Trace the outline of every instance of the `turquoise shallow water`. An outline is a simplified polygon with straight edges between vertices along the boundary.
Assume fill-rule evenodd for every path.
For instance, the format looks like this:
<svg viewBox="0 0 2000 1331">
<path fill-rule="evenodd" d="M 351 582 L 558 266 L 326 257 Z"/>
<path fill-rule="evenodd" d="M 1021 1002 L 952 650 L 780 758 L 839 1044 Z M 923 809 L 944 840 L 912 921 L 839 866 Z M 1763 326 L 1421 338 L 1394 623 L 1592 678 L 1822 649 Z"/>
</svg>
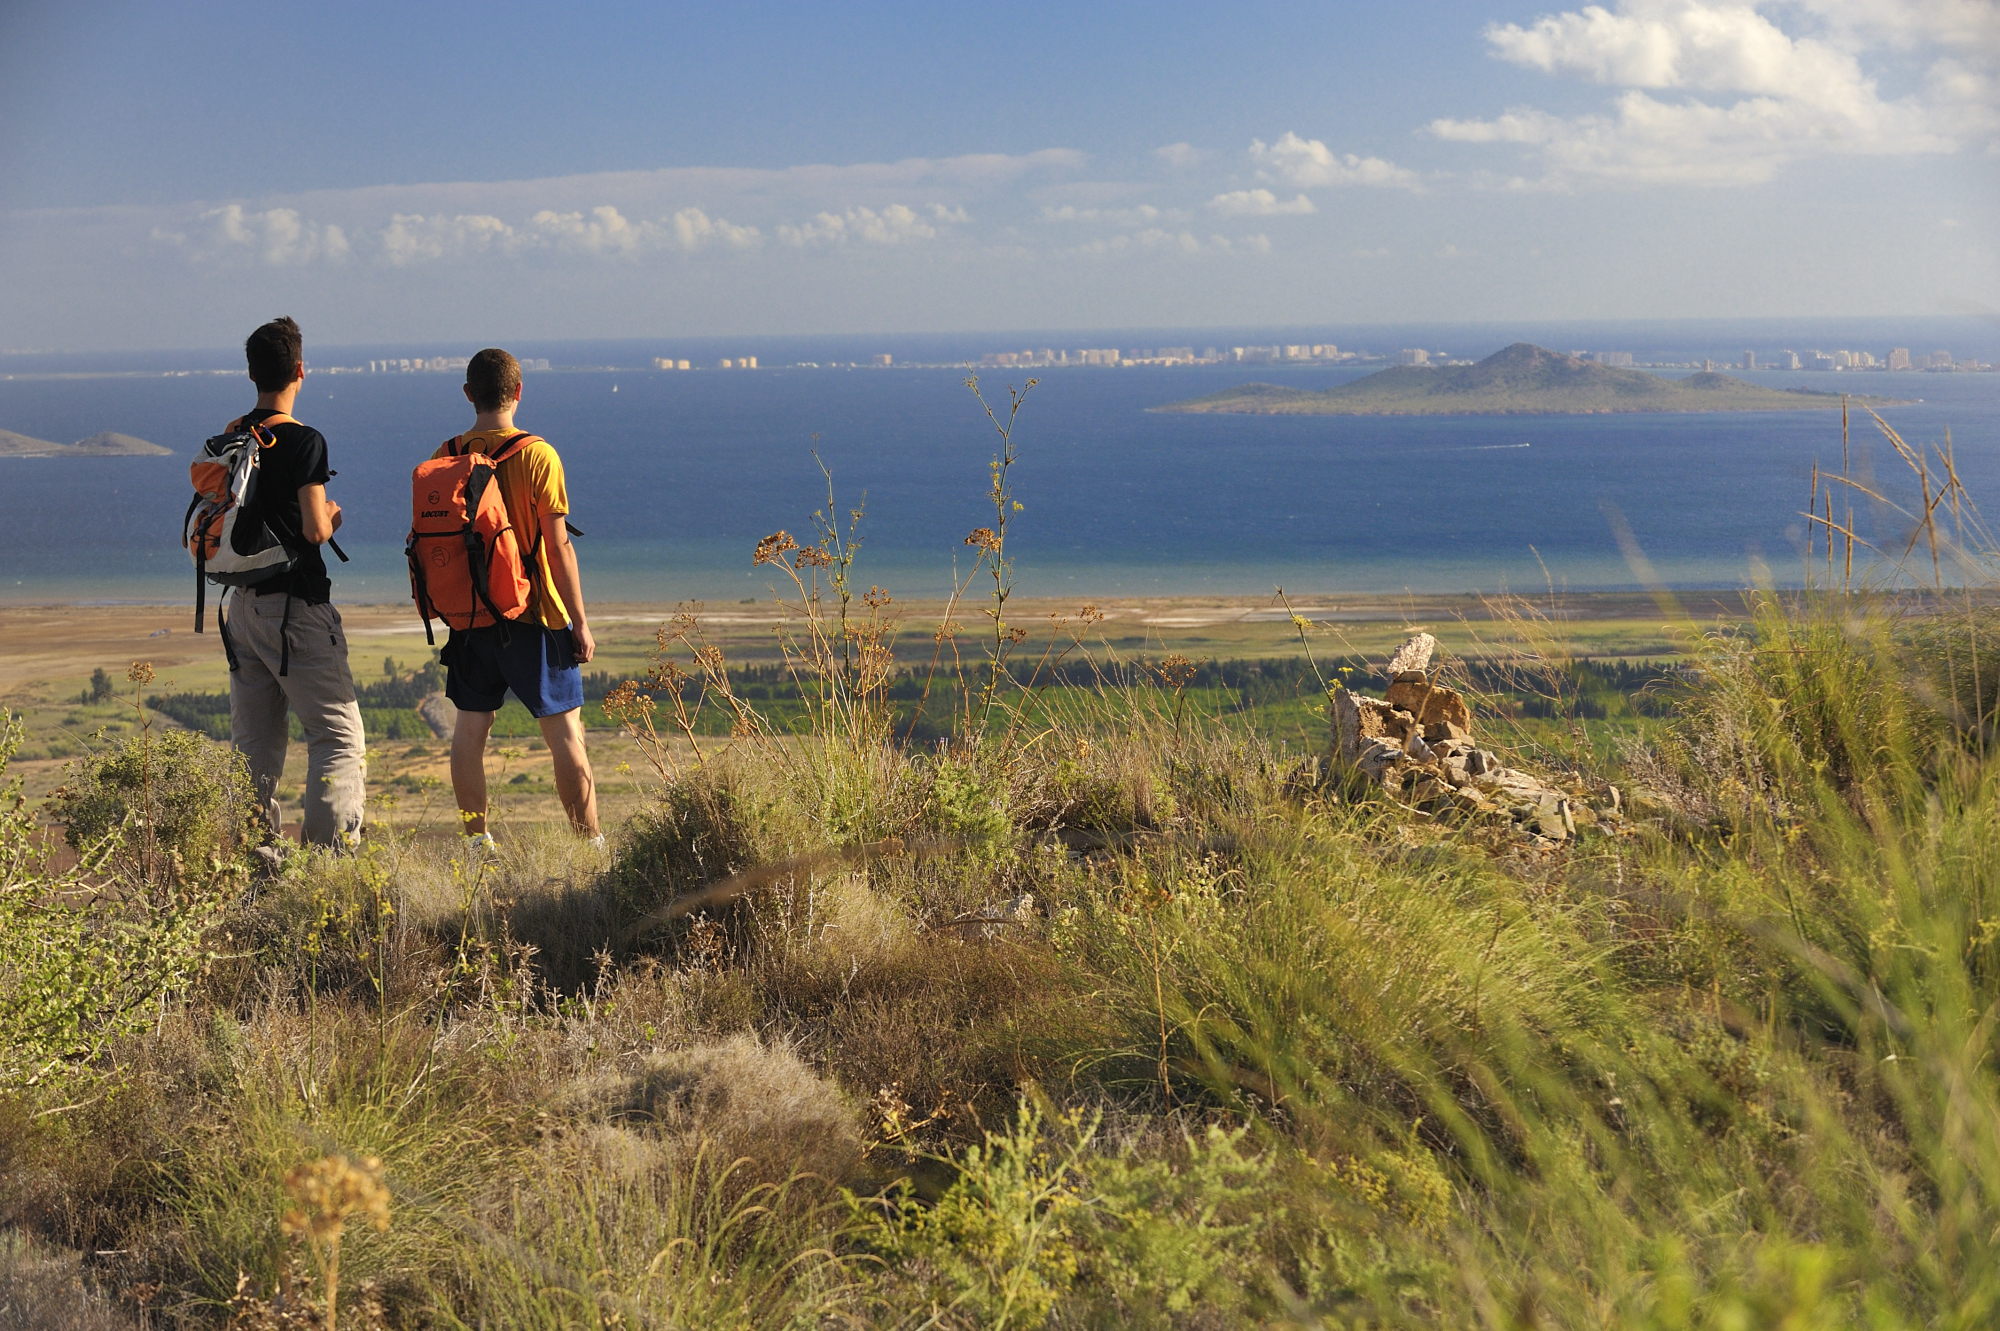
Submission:
<svg viewBox="0 0 2000 1331">
<path fill-rule="evenodd" d="M 1395 591 L 1540 589 L 1547 578 L 1577 589 L 1633 587 L 1639 581 L 1613 533 L 1618 514 L 1661 579 L 1685 587 L 1797 582 L 1810 466 L 1839 466 L 1839 412 L 1572 417 L 1300 418 L 1162 415 L 1144 408 L 1259 378 L 1317 388 L 1355 375 L 1342 369 L 1194 368 L 1047 371 L 1019 420 L 1017 557 L 1023 594 L 1070 595 Z M 826 494 L 812 449 L 832 468 L 842 509 L 867 496 L 859 577 L 908 596 L 941 591 L 970 529 L 992 521 L 983 499 L 995 437 L 955 370 L 764 369 L 753 372 L 560 371 L 530 375 L 521 423 L 553 440 L 565 455 L 589 594 L 600 600 L 736 599 L 761 593 L 769 576 L 749 562 L 756 539 L 780 527 L 802 535 Z M 192 571 L 176 541 L 186 493 L 185 457 L 250 400 L 234 376 L 0 380 L 0 427 L 59 441 L 116 429 L 175 447 L 175 459 L 0 460 L 0 597 L 12 601 L 179 599 L 191 594 Z M 329 436 L 351 565 L 336 569 L 336 595 L 348 601 L 400 600 L 409 468 L 470 419 L 452 376 L 314 376 L 297 411 Z M 1884 414 L 1912 442 L 1942 442 L 1948 426 L 1972 497 L 2000 512 L 2000 374 L 1746 374 L 1779 387 L 1847 388 L 1923 399 Z M 1866 418 L 1857 416 L 1851 441 L 1857 469 L 1894 497 L 1914 498 L 1914 485 Z M 1891 512 L 1862 510 L 1862 533 L 1900 551 L 1907 524 Z M 986 371 L 985 384 L 998 399 L 1021 371 Z"/>
</svg>

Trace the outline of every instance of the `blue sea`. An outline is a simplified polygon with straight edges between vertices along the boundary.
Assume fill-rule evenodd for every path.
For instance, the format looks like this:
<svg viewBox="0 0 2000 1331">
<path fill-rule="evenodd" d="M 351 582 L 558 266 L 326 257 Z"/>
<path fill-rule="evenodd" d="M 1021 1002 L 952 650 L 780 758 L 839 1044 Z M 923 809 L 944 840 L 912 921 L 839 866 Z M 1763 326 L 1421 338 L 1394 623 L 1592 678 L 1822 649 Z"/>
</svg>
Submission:
<svg viewBox="0 0 2000 1331">
<path fill-rule="evenodd" d="M 1649 576 L 1681 588 L 1795 585 L 1800 579 L 1811 467 L 1840 467 L 1840 412 L 1519 417 L 1311 418 L 1157 414 L 1146 409 L 1252 380 L 1322 388 L 1379 368 L 1263 366 L 980 371 L 982 389 L 1004 415 L 1008 386 L 1040 375 L 1018 418 L 1014 537 L 1020 595 L 1047 596 L 1326 594 L 1635 588 Z M 965 534 L 994 520 L 985 492 L 998 437 L 955 368 L 835 368 L 878 351 L 938 362 L 1013 347 L 1244 344 L 1254 335 L 1186 331 L 1105 335 L 520 345 L 556 368 L 528 374 L 520 424 L 548 437 L 564 455 L 588 594 L 595 601 L 735 600 L 763 594 L 771 575 L 750 562 L 757 539 L 782 527 L 803 539 L 827 504 L 826 464 L 840 521 L 862 506 L 856 579 L 903 596 L 937 595 L 970 560 Z M 188 599 L 193 572 L 176 539 L 187 496 L 186 458 L 253 399 L 227 351 L 118 357 L 0 356 L 0 428 L 61 442 L 112 429 L 170 446 L 175 458 L 0 459 L 0 600 L 24 602 Z M 454 374 L 312 374 L 296 411 L 329 437 L 350 564 L 335 568 L 336 596 L 348 602 L 390 602 L 408 595 L 401 555 L 411 467 L 471 420 Z M 1752 382 L 1920 399 L 1883 415 L 1913 446 L 1952 445 L 1972 499 L 2000 513 L 2000 374 L 1750 372 Z M 1523 335 L 1563 349 L 1622 342 L 1645 358 L 1741 355 L 1730 347 L 1807 344 L 1809 336 L 1720 325 L 1654 334 L 1625 328 L 1375 330 L 1374 350 L 1420 344 L 1475 358 Z M 1864 413 L 1852 415 L 1852 474 L 1915 509 L 1915 482 Z M 1921 348 L 1955 335 L 1958 355 L 1996 356 L 1966 326 L 1817 332 L 1813 345 Z M 1865 538 L 1901 553 L 1911 523 L 1892 510 L 1861 502 L 1857 518 Z M 467 355 L 467 347 L 308 349 L 310 364 L 343 366 L 386 354 Z M 729 352 L 759 355 L 762 369 L 684 372 L 640 368 L 661 354 L 710 363 Z M 1622 519 L 1651 573 L 1643 576 L 1616 535 Z"/>
</svg>

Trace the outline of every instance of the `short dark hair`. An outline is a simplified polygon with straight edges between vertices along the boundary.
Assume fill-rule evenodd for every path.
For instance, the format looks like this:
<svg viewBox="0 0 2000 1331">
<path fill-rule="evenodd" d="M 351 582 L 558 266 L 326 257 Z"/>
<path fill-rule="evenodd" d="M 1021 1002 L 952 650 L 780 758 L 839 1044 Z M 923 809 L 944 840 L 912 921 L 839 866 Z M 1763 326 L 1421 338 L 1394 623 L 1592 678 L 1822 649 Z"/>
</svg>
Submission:
<svg viewBox="0 0 2000 1331">
<path fill-rule="evenodd" d="M 280 392 L 296 379 L 302 362 L 302 333 L 295 320 L 287 316 L 277 318 L 259 327 L 245 341 L 245 351 L 250 376 L 260 392 Z"/>
<path fill-rule="evenodd" d="M 468 363 L 466 386 L 478 411 L 496 411 L 516 396 L 522 382 L 520 366 L 515 357 L 500 348 L 487 348 L 478 352 Z"/>
</svg>

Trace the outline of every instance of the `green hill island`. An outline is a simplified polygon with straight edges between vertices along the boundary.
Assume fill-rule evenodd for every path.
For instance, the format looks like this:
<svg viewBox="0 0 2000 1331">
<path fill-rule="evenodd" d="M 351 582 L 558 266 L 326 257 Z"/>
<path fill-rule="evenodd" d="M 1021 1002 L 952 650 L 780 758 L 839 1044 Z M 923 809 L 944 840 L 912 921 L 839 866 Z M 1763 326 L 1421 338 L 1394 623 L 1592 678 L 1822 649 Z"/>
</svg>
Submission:
<svg viewBox="0 0 2000 1331">
<path fill-rule="evenodd" d="M 1321 415 L 1430 415 L 1583 414 L 1633 412 L 1780 411 L 1839 407 L 1844 400 L 1856 406 L 1908 405 L 1896 399 L 1801 389 L 1771 389 L 1712 371 L 1675 380 L 1632 369 L 1607 366 L 1520 341 L 1473 365 L 1394 367 L 1330 389 L 1315 392 L 1263 383 L 1245 384 L 1186 401 L 1150 409 L 1164 412 Z"/>
</svg>

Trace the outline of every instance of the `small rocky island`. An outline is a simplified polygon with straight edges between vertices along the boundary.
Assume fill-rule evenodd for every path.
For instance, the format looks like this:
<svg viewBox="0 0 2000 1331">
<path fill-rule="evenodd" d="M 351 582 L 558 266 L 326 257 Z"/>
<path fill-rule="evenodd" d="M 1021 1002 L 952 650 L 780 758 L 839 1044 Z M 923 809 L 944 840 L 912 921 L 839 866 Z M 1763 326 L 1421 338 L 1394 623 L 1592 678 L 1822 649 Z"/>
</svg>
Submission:
<svg viewBox="0 0 2000 1331">
<path fill-rule="evenodd" d="M 39 439 L 6 430 L 0 430 L 0 457 L 96 457 L 119 456 L 166 456 L 172 454 L 172 450 L 130 435 L 114 432 L 101 432 L 67 445 Z"/>
<path fill-rule="evenodd" d="M 1711 370 L 1675 380 L 1633 369 L 1607 366 L 1521 341 L 1473 365 L 1396 367 L 1318 392 L 1261 383 L 1244 384 L 1188 401 L 1152 408 L 1162 412 L 1319 415 L 1578 414 L 1638 412 L 1781 411 L 1839 407 L 1845 401 L 1856 407 L 1908 405 L 1896 399 L 1801 389 L 1772 389 Z"/>
</svg>

